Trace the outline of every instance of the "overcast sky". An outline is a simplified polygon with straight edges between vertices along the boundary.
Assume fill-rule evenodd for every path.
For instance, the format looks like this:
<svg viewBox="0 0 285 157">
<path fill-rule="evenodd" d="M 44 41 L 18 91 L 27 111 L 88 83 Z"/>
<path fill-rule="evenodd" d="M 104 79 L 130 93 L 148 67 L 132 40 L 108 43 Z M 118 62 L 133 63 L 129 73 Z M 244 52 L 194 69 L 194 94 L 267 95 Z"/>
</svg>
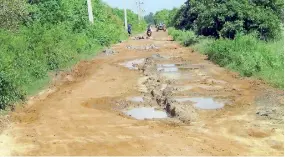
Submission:
<svg viewBox="0 0 285 157">
<path fill-rule="evenodd" d="M 144 2 L 144 3 L 142 6 L 145 11 L 145 14 L 147 14 L 151 12 L 155 12 L 164 9 L 171 9 L 174 7 L 178 7 L 182 5 L 186 0 L 140 0 Z M 133 11 L 137 12 L 136 1 L 138 0 L 102 0 L 111 6 L 114 7 L 122 8 L 125 6 L 129 9 L 133 10 Z"/>
</svg>

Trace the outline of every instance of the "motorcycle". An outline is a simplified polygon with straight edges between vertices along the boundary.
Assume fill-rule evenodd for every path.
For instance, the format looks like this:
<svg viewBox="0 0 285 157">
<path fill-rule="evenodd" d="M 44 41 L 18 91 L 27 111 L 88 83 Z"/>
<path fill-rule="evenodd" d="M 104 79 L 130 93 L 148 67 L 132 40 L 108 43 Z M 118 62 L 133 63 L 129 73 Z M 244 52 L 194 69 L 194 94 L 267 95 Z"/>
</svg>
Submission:
<svg viewBox="0 0 285 157">
<path fill-rule="evenodd" d="M 147 36 L 150 37 L 151 37 L 152 33 L 152 31 L 150 30 L 147 31 Z"/>
</svg>

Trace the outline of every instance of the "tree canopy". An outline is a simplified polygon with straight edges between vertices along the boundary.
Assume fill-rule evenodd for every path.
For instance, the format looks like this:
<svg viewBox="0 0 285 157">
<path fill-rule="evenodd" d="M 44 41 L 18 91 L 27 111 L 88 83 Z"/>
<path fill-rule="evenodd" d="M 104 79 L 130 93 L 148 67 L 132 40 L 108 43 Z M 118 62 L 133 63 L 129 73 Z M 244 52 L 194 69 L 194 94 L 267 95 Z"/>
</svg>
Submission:
<svg viewBox="0 0 285 157">
<path fill-rule="evenodd" d="M 172 26 L 172 21 L 178 10 L 179 9 L 175 8 L 171 10 L 164 9 L 155 13 L 154 18 L 155 25 L 156 24 L 162 22 L 169 26 Z"/>
<path fill-rule="evenodd" d="M 280 32 L 280 22 L 283 17 L 283 1 L 279 0 L 211 0 L 187 0 L 185 4 L 181 7 L 175 16 L 172 22 L 176 28 L 189 30 L 190 29 L 195 31 L 198 35 L 213 36 L 217 38 L 221 37 L 234 38 L 237 33 L 246 33 L 257 32 L 260 38 L 264 39 L 273 38 Z"/>
<path fill-rule="evenodd" d="M 144 17 L 145 21 L 149 24 L 155 24 L 154 17 L 154 13 L 150 12 L 152 13 L 150 13 Z"/>
</svg>

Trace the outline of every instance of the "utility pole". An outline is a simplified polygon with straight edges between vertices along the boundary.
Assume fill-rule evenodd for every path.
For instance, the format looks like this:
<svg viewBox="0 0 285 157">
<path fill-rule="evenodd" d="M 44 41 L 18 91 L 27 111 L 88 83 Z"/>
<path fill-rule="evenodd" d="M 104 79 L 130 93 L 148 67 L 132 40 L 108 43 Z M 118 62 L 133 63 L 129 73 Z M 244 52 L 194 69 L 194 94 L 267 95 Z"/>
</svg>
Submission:
<svg viewBox="0 0 285 157">
<path fill-rule="evenodd" d="M 93 24 L 94 23 L 94 19 L 93 15 L 92 6 L 91 0 L 87 0 L 88 10 L 89 21 Z"/>
<path fill-rule="evenodd" d="M 138 17 L 139 23 L 141 21 L 142 17 L 141 13 L 142 13 L 141 5 L 145 3 L 140 1 L 142 0 L 139 0 L 135 3 L 137 4 L 138 12 Z"/>
<path fill-rule="evenodd" d="M 144 19 L 144 15 L 145 11 L 144 9 L 140 10 L 142 11 L 141 14 L 142 12 L 141 18 Z"/>
<path fill-rule="evenodd" d="M 124 10 L 124 14 L 125 28 L 127 31 L 128 27 L 127 24 L 128 26 L 127 19 L 127 10 L 125 6 Z"/>
</svg>

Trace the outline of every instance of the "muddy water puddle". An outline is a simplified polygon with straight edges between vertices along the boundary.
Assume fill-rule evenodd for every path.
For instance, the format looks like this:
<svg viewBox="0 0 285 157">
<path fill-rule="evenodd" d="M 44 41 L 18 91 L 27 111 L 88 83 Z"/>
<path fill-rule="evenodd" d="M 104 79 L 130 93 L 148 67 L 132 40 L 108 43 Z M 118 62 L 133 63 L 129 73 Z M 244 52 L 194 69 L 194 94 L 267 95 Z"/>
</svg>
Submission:
<svg viewBox="0 0 285 157">
<path fill-rule="evenodd" d="M 179 66 L 181 66 L 181 64 L 157 64 L 157 70 L 160 74 L 162 76 L 168 79 L 173 79 L 177 80 L 178 79 L 182 79 L 182 75 L 183 76 L 180 70 L 179 71 Z M 190 76 L 190 74 L 187 75 Z M 184 75 L 185 77 L 185 74 Z"/>
<path fill-rule="evenodd" d="M 170 64 L 157 64 L 157 66 L 156 68 L 160 75 L 168 79 L 178 80 L 189 79 L 189 80 L 193 78 L 194 75 L 197 75 L 195 71 L 192 70 L 197 70 L 203 68 L 203 65 L 196 65 L 188 64 L 176 63 L 172 63 Z"/>
<path fill-rule="evenodd" d="M 168 68 L 159 67 L 158 69 L 157 67 L 157 71 L 162 72 L 177 72 L 180 70 L 176 67 L 166 67 Z"/>
<path fill-rule="evenodd" d="M 138 67 L 135 65 L 139 65 L 144 63 L 145 61 L 145 59 L 143 58 L 141 59 L 136 59 L 129 61 L 123 62 L 125 63 L 120 63 L 119 65 L 123 66 L 131 70 L 138 70 Z"/>
<path fill-rule="evenodd" d="M 211 110 L 220 109 L 224 107 L 226 102 L 227 101 L 218 101 L 213 99 L 215 98 L 203 97 L 194 97 L 192 98 L 186 97 L 182 98 L 175 98 L 174 100 L 178 101 L 179 102 L 193 102 L 195 107 L 199 109 L 207 110 Z"/>
<path fill-rule="evenodd" d="M 150 119 L 163 119 L 168 117 L 167 113 L 165 111 L 159 110 L 154 109 L 156 108 L 150 107 L 142 107 L 138 108 L 134 108 L 124 112 L 127 115 L 139 120 Z"/>
<path fill-rule="evenodd" d="M 171 68 L 175 67 L 181 70 L 188 70 L 199 69 L 203 69 L 204 67 L 204 65 L 197 64 L 181 63 L 169 63 L 165 64 L 157 64 L 158 71 L 160 70 L 158 69 Z"/>
<path fill-rule="evenodd" d="M 190 72 L 182 72 L 175 68 L 166 68 L 168 69 L 164 69 L 164 71 L 159 72 L 159 75 L 166 78 L 166 79 L 173 80 L 191 80 L 193 76 Z"/>
</svg>

